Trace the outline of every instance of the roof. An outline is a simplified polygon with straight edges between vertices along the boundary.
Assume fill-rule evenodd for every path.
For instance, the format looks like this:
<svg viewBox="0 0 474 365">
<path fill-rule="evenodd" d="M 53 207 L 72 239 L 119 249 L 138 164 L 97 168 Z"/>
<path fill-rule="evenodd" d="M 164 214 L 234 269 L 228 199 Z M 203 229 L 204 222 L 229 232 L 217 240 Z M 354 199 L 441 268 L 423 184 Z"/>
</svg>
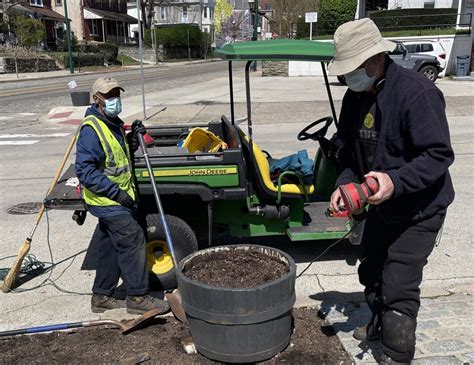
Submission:
<svg viewBox="0 0 474 365">
<path fill-rule="evenodd" d="M 136 24 L 138 23 L 137 19 L 125 13 L 114 12 L 108 11 L 92 8 L 84 8 L 84 19 L 104 19 L 132 24 Z"/>
<path fill-rule="evenodd" d="M 56 12 L 51 9 L 44 7 L 37 7 L 31 6 L 24 4 L 20 6 L 24 8 L 36 18 L 40 18 L 40 19 L 57 21 L 61 22 L 65 22 L 66 20 L 64 16 Z"/>
<path fill-rule="evenodd" d="M 328 42 L 287 39 L 270 40 L 247 42 L 238 42 L 228 44 L 214 52 L 215 56 L 225 60 L 293 60 L 315 61 L 322 62 L 330 61 L 333 57 L 333 43 Z"/>
</svg>

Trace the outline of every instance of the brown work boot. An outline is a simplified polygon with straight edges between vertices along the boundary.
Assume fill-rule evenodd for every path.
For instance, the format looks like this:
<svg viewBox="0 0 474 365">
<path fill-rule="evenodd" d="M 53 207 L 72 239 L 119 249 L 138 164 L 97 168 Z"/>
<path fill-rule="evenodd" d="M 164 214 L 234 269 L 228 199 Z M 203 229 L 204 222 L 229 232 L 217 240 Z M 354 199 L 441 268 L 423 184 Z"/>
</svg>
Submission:
<svg viewBox="0 0 474 365">
<path fill-rule="evenodd" d="M 108 296 L 97 294 L 93 294 L 91 298 L 91 311 L 94 313 L 102 313 L 106 311 L 107 310 L 115 309 L 124 307 L 124 302 L 115 298 Z"/>
<path fill-rule="evenodd" d="M 126 300 L 126 304 L 127 312 L 133 314 L 142 314 L 148 311 L 158 308 L 161 310 L 159 314 L 163 314 L 167 313 L 170 309 L 170 307 L 167 301 L 161 300 L 150 295 L 144 295 L 142 296 L 128 296 Z"/>
</svg>

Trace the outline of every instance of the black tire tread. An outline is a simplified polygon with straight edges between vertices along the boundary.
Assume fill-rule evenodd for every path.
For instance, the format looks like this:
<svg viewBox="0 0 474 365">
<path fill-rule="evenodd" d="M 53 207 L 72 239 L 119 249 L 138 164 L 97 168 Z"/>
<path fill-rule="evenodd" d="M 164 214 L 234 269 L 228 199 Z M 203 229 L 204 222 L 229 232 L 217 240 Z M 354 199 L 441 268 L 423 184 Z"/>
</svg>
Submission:
<svg viewBox="0 0 474 365">
<path fill-rule="evenodd" d="M 185 252 L 185 254 L 180 256 L 178 252 L 177 257 L 178 261 L 180 260 L 189 254 L 198 250 L 198 242 L 195 233 L 187 223 L 183 219 L 170 215 L 166 215 L 166 220 L 171 234 L 179 232 L 182 240 L 191 248 L 192 252 Z M 160 288 L 165 290 L 172 289 L 177 287 L 177 282 L 175 272 L 176 272 L 176 268 L 173 270 L 161 275 L 157 275 L 150 272 L 151 275 L 156 275 L 154 281 L 158 279 Z M 159 214 L 149 214 L 146 218 L 147 228 L 153 226 L 160 227 L 164 235 L 164 231 Z M 180 251 L 177 248 L 176 242 L 174 242 L 175 247 L 175 251 Z M 151 235 L 147 230 L 147 236 Z M 164 236 L 163 240 L 165 240 Z"/>
</svg>

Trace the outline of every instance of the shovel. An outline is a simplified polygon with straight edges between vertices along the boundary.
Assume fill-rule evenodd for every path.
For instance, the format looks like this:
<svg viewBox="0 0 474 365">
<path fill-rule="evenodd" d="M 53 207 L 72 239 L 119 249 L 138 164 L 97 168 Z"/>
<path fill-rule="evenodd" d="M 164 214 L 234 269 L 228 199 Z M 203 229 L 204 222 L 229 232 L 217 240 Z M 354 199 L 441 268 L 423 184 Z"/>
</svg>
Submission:
<svg viewBox="0 0 474 365">
<path fill-rule="evenodd" d="M 146 145 L 142 134 L 138 132 L 138 139 L 145 161 L 156 202 L 160 216 L 160 219 L 164 229 L 167 244 L 172 257 L 173 264 L 176 270 L 178 269 L 178 261 L 176 256 L 172 239 L 166 219 L 157 188 L 152 167 L 150 162 Z M 173 313 L 177 319 L 184 323 L 187 323 L 186 315 L 182 306 L 182 301 L 178 289 L 174 291 L 164 293 Z"/>
<path fill-rule="evenodd" d="M 76 322 L 39 326 L 26 328 L 13 330 L 3 331 L 0 332 L 0 337 L 12 336 L 25 334 L 29 334 L 76 328 L 89 327 L 107 325 L 112 326 L 120 329 L 122 334 L 125 335 L 137 329 L 141 325 L 145 324 L 145 323 L 161 313 L 160 309 L 157 308 L 146 312 L 141 316 L 132 320 L 122 322 L 109 319 L 89 321 Z"/>
</svg>

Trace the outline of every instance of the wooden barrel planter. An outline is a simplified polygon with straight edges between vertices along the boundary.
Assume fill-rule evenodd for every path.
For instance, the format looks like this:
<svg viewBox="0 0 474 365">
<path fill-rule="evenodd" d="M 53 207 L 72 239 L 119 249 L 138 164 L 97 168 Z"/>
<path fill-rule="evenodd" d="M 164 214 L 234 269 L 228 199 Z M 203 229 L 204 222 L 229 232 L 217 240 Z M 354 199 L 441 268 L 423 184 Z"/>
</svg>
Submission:
<svg viewBox="0 0 474 365">
<path fill-rule="evenodd" d="M 296 265 L 291 257 L 282 251 L 269 247 L 254 245 L 235 245 L 209 248 L 194 253 L 181 260 L 177 273 L 178 284 L 182 297 L 183 307 L 186 313 L 191 334 L 197 350 L 206 357 L 223 362 L 242 363 L 263 361 L 274 356 L 283 350 L 289 343 L 292 331 L 292 309 L 296 299 L 295 290 Z M 250 270 L 263 270 L 267 273 L 276 273 L 275 267 L 284 265 L 285 271 L 277 278 L 252 287 L 245 287 L 245 275 L 241 275 L 242 280 L 238 280 L 241 287 L 230 285 L 222 287 L 191 279 L 190 271 L 199 264 L 205 271 L 209 263 L 218 261 L 216 257 L 224 255 L 235 257 L 237 255 L 263 254 L 265 261 L 268 257 L 270 270 L 266 269 L 260 264 Z M 213 270 L 209 276 L 218 279 L 226 274 L 224 265 L 222 270 Z M 244 258 L 242 265 L 246 265 Z"/>
</svg>

